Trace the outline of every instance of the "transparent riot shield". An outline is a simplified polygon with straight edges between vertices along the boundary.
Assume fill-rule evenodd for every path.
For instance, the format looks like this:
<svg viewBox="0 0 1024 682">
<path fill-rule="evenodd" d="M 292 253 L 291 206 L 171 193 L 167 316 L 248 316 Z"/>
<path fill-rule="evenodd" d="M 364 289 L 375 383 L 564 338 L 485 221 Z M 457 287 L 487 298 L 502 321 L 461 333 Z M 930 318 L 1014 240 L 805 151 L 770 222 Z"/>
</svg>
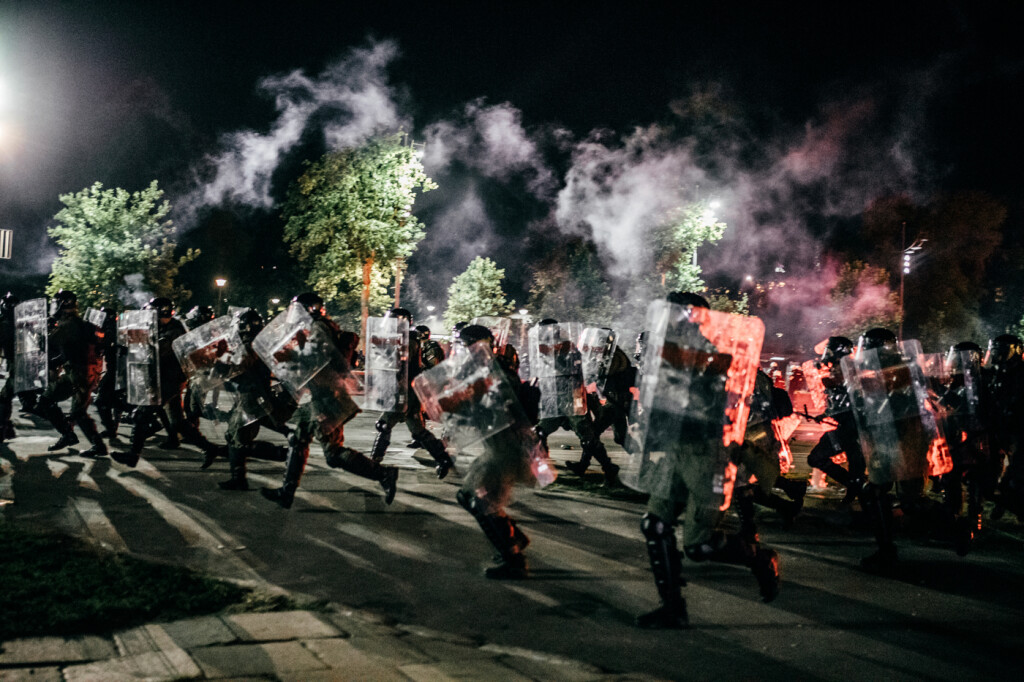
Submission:
<svg viewBox="0 0 1024 682">
<path fill-rule="evenodd" d="M 537 325 L 529 330 L 530 377 L 536 380 L 541 393 L 539 415 L 540 419 L 564 416 L 576 416 L 585 414 L 587 410 L 581 357 L 575 343 L 578 336 L 574 332 L 578 325 L 562 324 Z"/>
<path fill-rule="evenodd" d="M 413 387 L 429 417 L 443 425 L 444 432 L 450 435 L 460 449 L 466 449 L 509 427 L 517 417 L 524 419 L 521 406 L 486 344 L 477 343 L 416 377 L 413 382 Z"/>
<path fill-rule="evenodd" d="M 228 307 L 226 316 L 229 318 L 233 318 L 240 313 L 250 309 L 245 306 L 228 306 Z"/>
<path fill-rule="evenodd" d="M 287 389 L 299 405 L 309 404 L 318 421 L 322 432 L 329 433 L 361 411 L 350 396 L 356 383 L 346 362 L 342 359 L 330 333 L 315 323 L 304 307 L 297 303 L 292 303 L 287 310 L 274 317 L 253 341 L 252 349 Z"/>
<path fill-rule="evenodd" d="M 231 317 L 222 316 L 204 324 L 175 339 L 172 344 L 172 348 L 194 390 L 203 393 L 210 391 L 220 386 L 243 371 L 242 363 L 247 353 Z"/>
<path fill-rule="evenodd" d="M 408 321 L 401 318 L 369 317 L 367 323 L 364 408 L 389 412 L 402 412 L 408 404 L 408 383 L 409 337 Z"/>
<path fill-rule="evenodd" d="M 599 395 L 603 395 L 604 386 L 615 350 L 617 337 L 616 332 L 608 328 L 587 327 L 583 330 L 579 338 L 578 347 L 580 352 L 585 386 L 590 390 L 596 391 Z"/>
<path fill-rule="evenodd" d="M 83 319 L 98 329 L 102 329 L 107 319 L 107 313 L 91 307 L 87 309 Z"/>
<path fill-rule="evenodd" d="M 727 445 L 742 444 L 749 413 L 749 399 L 754 390 L 764 332 L 763 323 L 757 318 L 677 305 L 664 301 L 655 301 L 649 306 L 645 328 L 648 332 L 645 366 L 635 410 L 631 456 L 619 477 L 630 487 L 654 494 L 664 493 L 672 481 L 670 458 L 696 456 L 707 458 L 713 495 L 723 510 L 729 505 L 736 468 L 727 459 Z"/>
<path fill-rule="evenodd" d="M 14 389 L 16 393 L 45 389 L 48 381 L 47 301 L 43 298 L 25 301 L 17 305 L 14 312 L 15 326 Z"/>
<path fill-rule="evenodd" d="M 509 341 L 509 336 L 512 323 L 512 319 L 496 316 L 479 316 L 471 319 L 471 324 L 487 327 L 491 332 L 495 340 L 494 347 L 499 349 L 503 348 Z"/>
<path fill-rule="evenodd" d="M 952 470 L 952 460 L 936 414 L 934 403 L 929 400 L 927 381 L 915 359 L 877 349 L 872 349 L 842 358 L 842 370 L 857 422 L 860 440 L 872 482 L 882 483 L 939 475 Z"/>
<path fill-rule="evenodd" d="M 128 403 L 134 405 L 157 405 L 161 404 L 159 365 L 158 324 L 157 310 L 127 310 L 122 313 L 118 322 L 118 343 L 126 348 L 126 372 L 125 377 Z"/>
</svg>

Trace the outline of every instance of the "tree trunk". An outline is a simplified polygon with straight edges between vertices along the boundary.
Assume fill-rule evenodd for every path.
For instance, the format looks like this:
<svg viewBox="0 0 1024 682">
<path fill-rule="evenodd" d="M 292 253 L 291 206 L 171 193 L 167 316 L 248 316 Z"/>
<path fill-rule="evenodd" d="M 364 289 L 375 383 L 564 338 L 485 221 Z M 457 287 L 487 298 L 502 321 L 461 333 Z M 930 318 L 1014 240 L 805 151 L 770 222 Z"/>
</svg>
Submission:
<svg viewBox="0 0 1024 682">
<path fill-rule="evenodd" d="M 360 347 L 365 347 L 365 343 L 367 328 L 367 322 L 369 314 L 369 304 L 372 268 L 374 264 L 375 256 L 375 252 L 371 252 L 370 256 L 364 261 L 363 268 L 363 287 L 361 295 L 361 324 Z"/>
</svg>

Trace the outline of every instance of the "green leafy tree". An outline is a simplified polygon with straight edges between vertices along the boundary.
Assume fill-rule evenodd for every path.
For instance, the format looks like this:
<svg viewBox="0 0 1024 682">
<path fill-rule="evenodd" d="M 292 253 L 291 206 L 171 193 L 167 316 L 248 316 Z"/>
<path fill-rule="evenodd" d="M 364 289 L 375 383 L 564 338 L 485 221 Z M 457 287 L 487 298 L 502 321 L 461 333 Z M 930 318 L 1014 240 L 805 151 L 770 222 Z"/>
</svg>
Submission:
<svg viewBox="0 0 1024 682">
<path fill-rule="evenodd" d="M 163 193 L 155 179 L 146 189 L 132 193 L 120 188 L 104 190 L 101 182 L 75 193 L 58 196 L 65 207 L 54 216 L 56 223 L 47 230 L 58 246 L 59 252 L 53 264 L 46 292 L 51 295 L 61 288 L 76 292 L 81 306 L 119 306 L 130 289 L 156 296 L 167 296 L 180 303 L 189 297 L 191 293 L 174 284 L 180 267 L 196 258 L 199 252 L 190 248 L 183 257 L 175 256 L 176 242 L 172 241 L 173 229 L 171 221 L 165 219 L 171 209 L 169 202 L 161 201 Z"/>
<path fill-rule="evenodd" d="M 717 220 L 709 201 L 695 201 L 672 210 L 662 225 L 651 232 L 650 239 L 653 251 L 655 271 L 665 291 L 702 291 L 705 287 L 696 257 L 697 249 L 702 245 L 716 243 L 724 234 L 727 224 Z"/>
<path fill-rule="evenodd" d="M 729 313 L 746 315 L 750 315 L 750 304 L 748 292 L 736 292 L 739 297 L 733 297 L 733 292 L 727 289 L 715 289 L 704 293 L 703 295 L 708 302 L 711 309 L 718 311 Z"/>
<path fill-rule="evenodd" d="M 497 267 L 490 258 L 478 257 L 471 262 L 463 273 L 453 278 L 453 282 L 449 288 L 447 306 L 444 316 L 445 325 L 450 327 L 460 321 L 466 321 L 478 316 L 495 315 L 506 315 L 514 309 L 516 301 L 509 301 L 501 288 L 505 270 Z"/>
<path fill-rule="evenodd" d="M 591 245 L 581 242 L 575 242 L 564 249 L 560 248 L 553 249 L 550 256 L 534 271 L 527 307 L 537 319 L 550 318 L 579 321 L 611 327 L 620 310 L 619 302 L 611 295 L 610 287 L 604 277 L 604 269 Z"/>
<path fill-rule="evenodd" d="M 381 279 L 390 277 L 394 261 L 409 257 L 425 233 L 422 225 L 411 211 L 417 192 L 433 190 L 437 186 L 424 172 L 419 153 L 406 142 L 403 133 L 372 138 L 363 145 L 325 154 L 318 162 L 308 164 L 306 171 L 292 184 L 283 214 L 285 220 L 284 237 L 292 253 L 308 271 L 307 283 L 326 300 L 342 303 L 355 290 L 360 289 L 360 308 L 363 329 Z"/>
</svg>

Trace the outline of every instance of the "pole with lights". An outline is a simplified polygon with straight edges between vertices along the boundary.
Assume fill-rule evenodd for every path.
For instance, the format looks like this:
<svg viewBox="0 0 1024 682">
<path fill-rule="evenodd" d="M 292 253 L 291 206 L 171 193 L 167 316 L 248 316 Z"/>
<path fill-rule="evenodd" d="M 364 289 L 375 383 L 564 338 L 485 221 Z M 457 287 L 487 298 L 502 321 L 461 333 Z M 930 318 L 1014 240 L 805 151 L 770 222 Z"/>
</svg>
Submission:
<svg viewBox="0 0 1024 682">
<path fill-rule="evenodd" d="M 226 278 L 220 277 L 214 278 L 214 283 L 217 288 L 218 294 L 218 316 L 223 315 L 224 311 L 225 296 L 224 294 L 228 281 Z"/>
<path fill-rule="evenodd" d="M 922 249 L 924 243 L 928 241 L 926 238 L 918 238 L 908 247 L 906 244 L 906 224 L 904 220 L 902 224 L 901 237 L 901 259 L 902 257 L 900 276 L 899 313 L 898 340 L 903 341 L 905 279 L 907 275 L 911 273 L 911 266 L 914 254 Z"/>
</svg>

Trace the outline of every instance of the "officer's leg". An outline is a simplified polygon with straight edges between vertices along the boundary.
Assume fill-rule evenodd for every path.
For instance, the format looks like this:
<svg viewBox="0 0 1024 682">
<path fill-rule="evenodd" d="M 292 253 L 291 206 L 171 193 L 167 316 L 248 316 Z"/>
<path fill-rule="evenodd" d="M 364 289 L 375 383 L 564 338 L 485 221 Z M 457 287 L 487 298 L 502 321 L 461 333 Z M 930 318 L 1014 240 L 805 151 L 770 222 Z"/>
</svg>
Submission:
<svg viewBox="0 0 1024 682">
<path fill-rule="evenodd" d="M 570 425 L 580 441 L 583 455 L 579 463 L 582 468 L 585 461 L 588 465 L 591 458 L 595 459 L 600 464 L 605 475 L 605 483 L 610 486 L 618 483 L 619 466 L 612 462 L 604 445 L 601 441 L 588 414 L 570 419 Z"/>
<path fill-rule="evenodd" d="M 875 534 L 878 551 L 860 561 L 862 568 L 872 572 L 883 573 L 892 572 L 898 559 L 898 555 L 893 536 L 893 521 L 892 498 L 890 494 L 892 483 L 882 484 L 869 483 L 863 487 L 860 497 L 860 502 L 872 525 Z"/>
<path fill-rule="evenodd" d="M 404 413 L 398 412 L 384 412 L 379 418 L 375 425 L 377 432 L 371 451 L 370 459 L 374 462 L 378 463 L 382 461 L 391 442 L 391 433 L 393 426 L 404 418 Z"/>
<path fill-rule="evenodd" d="M 639 627 L 647 629 L 677 629 L 689 627 L 685 600 L 682 596 L 681 588 L 686 584 L 682 574 L 681 558 L 677 545 L 674 526 L 649 510 L 642 518 L 641 529 L 644 536 L 651 567 L 661 604 L 657 609 L 637 617 L 636 622 Z"/>
<path fill-rule="evenodd" d="M 454 465 L 453 461 L 442 442 L 427 429 L 418 402 L 410 404 L 406 419 L 406 425 L 415 441 L 428 452 L 437 464 L 435 469 L 439 479 L 443 479 Z"/>
<path fill-rule="evenodd" d="M 59 433 L 60 437 L 57 442 L 48 447 L 48 451 L 56 451 L 76 444 L 80 441 L 73 431 L 72 426 L 58 405 L 60 401 L 70 397 L 71 393 L 70 379 L 66 375 L 57 381 L 49 385 L 37 402 L 37 413 L 46 418 Z"/>
<path fill-rule="evenodd" d="M 314 424 L 311 417 L 308 413 L 300 417 L 299 423 L 289 438 L 289 449 L 285 463 L 285 470 L 283 484 L 278 488 L 261 488 L 261 494 L 266 498 L 276 503 L 288 510 L 293 504 L 295 493 L 297 489 L 308 458 L 309 445 L 312 440 Z"/>
<path fill-rule="evenodd" d="M 246 460 L 250 446 L 259 431 L 259 422 L 253 422 L 245 425 L 241 410 L 234 410 L 229 420 L 226 436 L 230 475 L 230 479 L 219 483 L 219 487 L 224 490 L 246 491 L 249 489 L 246 476 Z"/>
<path fill-rule="evenodd" d="M 462 488 L 456 494 L 457 501 L 475 518 L 486 537 L 494 547 L 499 557 L 498 565 L 485 570 L 485 576 L 492 579 L 521 579 L 528 576 L 527 564 L 522 552 L 528 542 L 526 536 L 519 531 L 515 524 L 503 511 L 477 496 L 476 492 Z"/>
<path fill-rule="evenodd" d="M 160 447 L 178 446 L 174 441 L 184 442 L 202 449 L 207 458 L 215 458 L 221 449 L 212 443 L 200 432 L 198 428 L 186 419 L 183 412 L 181 392 L 179 391 L 165 403 L 165 411 L 170 423 L 170 427 L 175 435 L 171 442 Z"/>
<path fill-rule="evenodd" d="M 102 457 L 108 454 L 107 448 L 99 434 L 94 421 L 87 411 L 91 396 L 88 385 L 79 387 L 72 398 L 70 418 L 81 430 L 91 445 L 89 449 L 80 454 L 86 457 Z"/>
<path fill-rule="evenodd" d="M 13 377 L 8 377 L 2 390 L 0 390 L 0 443 L 15 437 L 16 435 L 14 430 L 12 421 L 13 407 Z"/>
<path fill-rule="evenodd" d="M 385 503 L 390 505 L 394 499 L 397 489 L 398 468 L 385 466 L 367 457 L 362 453 L 344 445 L 344 426 L 342 425 L 326 436 L 320 439 L 323 447 L 326 461 L 331 468 L 339 468 L 367 479 L 379 482 L 384 492 Z"/>
</svg>

